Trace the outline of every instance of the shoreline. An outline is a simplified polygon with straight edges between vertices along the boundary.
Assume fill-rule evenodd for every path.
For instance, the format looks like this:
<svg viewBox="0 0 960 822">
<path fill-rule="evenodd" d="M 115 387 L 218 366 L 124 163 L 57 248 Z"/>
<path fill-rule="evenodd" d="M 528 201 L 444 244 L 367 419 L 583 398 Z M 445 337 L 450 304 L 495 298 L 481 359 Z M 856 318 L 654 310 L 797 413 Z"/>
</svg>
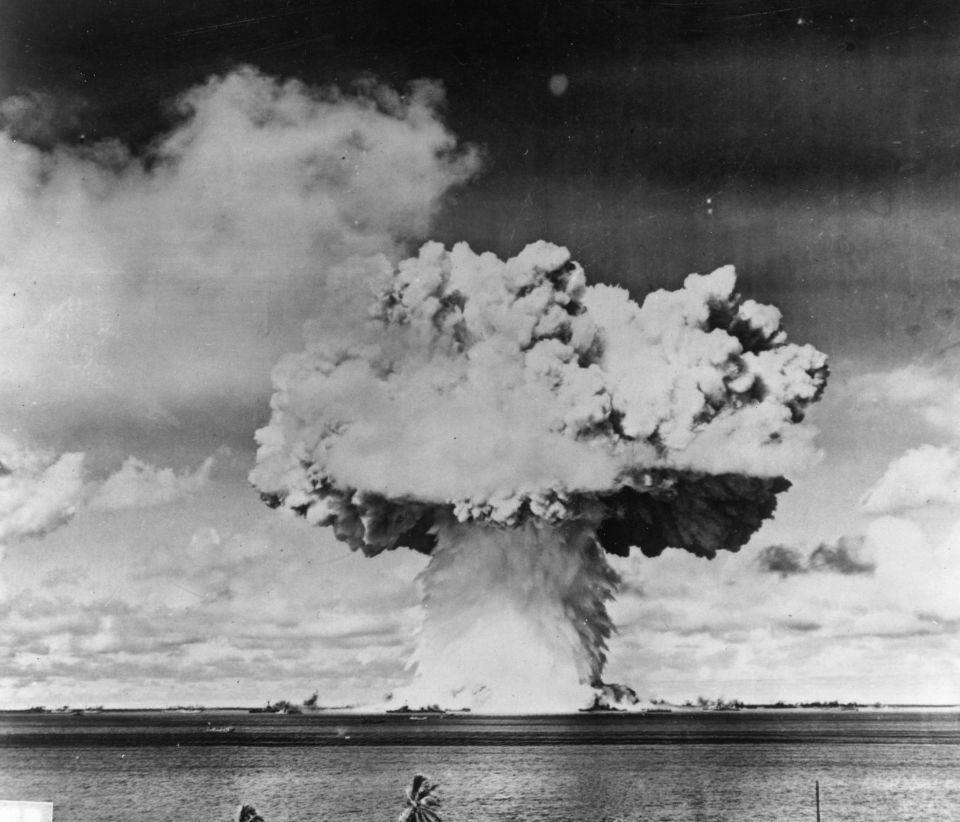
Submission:
<svg viewBox="0 0 960 822">
<path fill-rule="evenodd" d="M 555 713 L 485 713 L 481 711 L 443 710 L 372 710 L 368 708 L 318 707 L 295 712 L 265 712 L 256 707 L 238 706 L 216 706 L 192 708 L 128 707 L 111 707 L 56 709 L 20 708 L 0 708 L 0 716 L 15 715 L 60 716 L 93 716 L 107 714 L 155 714 L 193 716 L 209 714 L 246 714 L 293 719 L 315 716 L 365 716 L 407 718 L 411 716 L 458 718 L 462 719 L 481 718 L 578 717 L 593 715 L 605 716 L 734 714 L 897 713 L 960 713 L 960 705 L 893 704 L 886 705 L 848 703 L 840 706 L 822 705 L 753 705 L 734 708 L 664 705 L 651 708 L 625 709 L 578 710 Z"/>
</svg>

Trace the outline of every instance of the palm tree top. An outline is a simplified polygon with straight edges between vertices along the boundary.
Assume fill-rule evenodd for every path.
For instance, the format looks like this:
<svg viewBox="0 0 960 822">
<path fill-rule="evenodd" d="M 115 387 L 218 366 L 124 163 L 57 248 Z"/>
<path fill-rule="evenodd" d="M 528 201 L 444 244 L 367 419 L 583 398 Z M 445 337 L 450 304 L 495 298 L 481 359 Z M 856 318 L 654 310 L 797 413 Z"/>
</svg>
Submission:
<svg viewBox="0 0 960 822">
<path fill-rule="evenodd" d="M 406 807 L 399 817 L 399 822 L 443 822 L 437 810 L 441 803 L 440 798 L 433 793 L 439 785 L 430 781 L 423 774 L 416 774 L 406 792 Z"/>
<path fill-rule="evenodd" d="M 235 822 L 264 822 L 263 819 L 252 805 L 244 804 L 238 807 L 235 817 Z"/>
</svg>

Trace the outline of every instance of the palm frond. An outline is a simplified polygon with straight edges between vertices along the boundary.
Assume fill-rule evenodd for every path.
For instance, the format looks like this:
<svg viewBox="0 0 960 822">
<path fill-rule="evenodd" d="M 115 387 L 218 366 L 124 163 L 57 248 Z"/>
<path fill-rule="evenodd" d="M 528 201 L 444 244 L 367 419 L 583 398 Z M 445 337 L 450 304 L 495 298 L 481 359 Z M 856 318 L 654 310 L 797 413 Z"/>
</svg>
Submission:
<svg viewBox="0 0 960 822">
<path fill-rule="evenodd" d="M 263 818 L 262 818 L 253 806 L 244 804 L 239 806 L 236 813 L 235 822 L 264 822 Z"/>
<path fill-rule="evenodd" d="M 439 785 L 430 781 L 423 774 L 416 774 L 405 792 L 407 806 L 400 815 L 398 822 L 442 822 L 440 815 L 435 809 L 441 805 L 441 799 L 433 794 Z"/>
</svg>

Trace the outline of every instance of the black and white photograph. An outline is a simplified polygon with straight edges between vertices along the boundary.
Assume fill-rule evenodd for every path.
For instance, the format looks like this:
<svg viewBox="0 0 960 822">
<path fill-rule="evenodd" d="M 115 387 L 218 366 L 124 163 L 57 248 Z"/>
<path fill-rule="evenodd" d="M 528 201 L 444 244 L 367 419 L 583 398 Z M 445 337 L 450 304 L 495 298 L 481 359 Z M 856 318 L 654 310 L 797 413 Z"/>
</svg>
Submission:
<svg viewBox="0 0 960 822">
<path fill-rule="evenodd" d="M 949 822 L 960 818 L 960 4 L 930 0 L 0 0 L 0 822 L 305 822 L 330 818 L 382 822 L 740 822 Z"/>
</svg>

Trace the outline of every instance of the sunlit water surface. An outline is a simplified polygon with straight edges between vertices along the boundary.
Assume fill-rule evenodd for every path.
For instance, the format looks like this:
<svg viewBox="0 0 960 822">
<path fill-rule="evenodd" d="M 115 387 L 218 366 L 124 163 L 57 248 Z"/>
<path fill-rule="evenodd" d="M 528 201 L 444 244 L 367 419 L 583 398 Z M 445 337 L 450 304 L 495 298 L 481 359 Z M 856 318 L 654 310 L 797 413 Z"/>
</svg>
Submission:
<svg viewBox="0 0 960 822">
<path fill-rule="evenodd" d="M 422 772 L 439 782 L 445 822 L 579 820 L 615 822 L 815 820 L 815 783 L 819 781 L 823 822 L 960 820 L 960 715 L 954 713 L 816 712 L 769 712 L 609 715 L 538 718 L 429 717 L 287 716 L 225 712 L 184 713 L 0 714 L 0 798 L 53 801 L 55 822 L 131 822 L 135 820 L 229 822 L 239 801 L 255 805 L 268 822 L 340 819 L 393 822 L 402 808 L 402 793 L 413 773 Z"/>
</svg>

